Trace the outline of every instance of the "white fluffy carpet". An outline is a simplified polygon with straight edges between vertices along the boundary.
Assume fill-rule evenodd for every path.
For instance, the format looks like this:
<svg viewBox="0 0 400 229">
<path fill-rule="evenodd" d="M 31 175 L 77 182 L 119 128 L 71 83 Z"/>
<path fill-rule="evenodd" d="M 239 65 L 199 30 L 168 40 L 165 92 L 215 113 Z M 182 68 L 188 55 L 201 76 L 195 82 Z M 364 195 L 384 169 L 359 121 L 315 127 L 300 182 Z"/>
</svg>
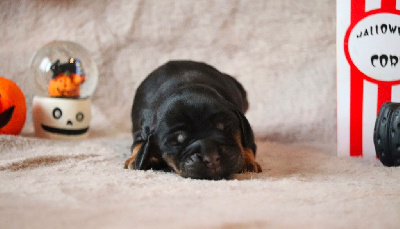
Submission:
<svg viewBox="0 0 400 229">
<path fill-rule="evenodd" d="M 377 161 L 369 161 L 358 158 L 338 158 L 335 153 L 336 131 L 335 1 L 323 0 L 187 1 L 183 0 L 143 1 L 120 0 L 108 1 L 2 0 L 0 4 L 0 74 L 15 81 L 25 93 L 28 107 L 28 117 L 21 136 L 0 136 L 0 228 L 274 228 L 398 228 L 400 224 L 400 168 L 385 168 Z M 248 91 L 250 106 L 247 116 L 258 138 L 258 160 L 264 170 L 261 174 L 238 174 L 233 180 L 211 181 L 184 179 L 171 173 L 122 170 L 123 162 L 128 156 L 131 142 L 129 113 L 135 89 L 148 73 L 170 59 L 188 59 L 207 62 L 224 72 L 235 76 Z M 36 50 L 52 40 L 67 40 L 77 42 L 88 49 L 99 67 L 99 85 L 92 99 L 93 118 L 89 137 L 85 140 L 61 141 L 35 138 L 33 134 L 31 113 L 33 92 L 30 81 L 32 74 L 29 64 Z"/>
<path fill-rule="evenodd" d="M 322 147 L 264 142 L 259 142 L 258 160 L 264 169 L 263 173 L 237 175 L 234 180 L 213 181 L 184 179 L 172 173 L 149 171 L 135 171 L 122 169 L 123 162 L 126 157 L 131 137 L 125 134 L 115 134 L 107 137 L 95 137 L 81 141 L 66 141 L 44 140 L 26 137 L 2 136 L 0 172 L 1 187 L 0 202 L 0 228 L 204 228 L 272 228 L 276 227 L 311 228 L 397 228 L 400 223 L 399 174 L 398 168 L 385 168 L 376 161 L 371 162 L 360 159 L 337 158 L 329 149 Z"/>
</svg>

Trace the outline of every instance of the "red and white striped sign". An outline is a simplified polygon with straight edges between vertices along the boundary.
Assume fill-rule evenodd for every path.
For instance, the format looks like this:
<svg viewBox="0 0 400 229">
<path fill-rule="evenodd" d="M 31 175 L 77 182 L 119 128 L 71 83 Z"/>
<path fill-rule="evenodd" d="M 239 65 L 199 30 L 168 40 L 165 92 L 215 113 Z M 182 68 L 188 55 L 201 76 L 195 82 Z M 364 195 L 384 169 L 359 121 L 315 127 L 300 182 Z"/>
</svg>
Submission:
<svg viewBox="0 0 400 229">
<path fill-rule="evenodd" d="M 376 157 L 373 141 L 373 133 L 376 116 L 382 104 L 388 101 L 400 102 L 400 0 L 337 0 L 337 130 L 338 156 L 353 156 Z"/>
</svg>

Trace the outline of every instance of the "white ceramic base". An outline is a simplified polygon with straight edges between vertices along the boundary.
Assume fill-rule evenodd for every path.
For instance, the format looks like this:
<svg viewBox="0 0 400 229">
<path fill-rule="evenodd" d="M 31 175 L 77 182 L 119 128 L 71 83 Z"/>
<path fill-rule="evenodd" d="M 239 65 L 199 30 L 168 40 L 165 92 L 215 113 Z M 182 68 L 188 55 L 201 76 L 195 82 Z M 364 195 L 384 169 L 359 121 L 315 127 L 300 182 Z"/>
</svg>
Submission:
<svg viewBox="0 0 400 229">
<path fill-rule="evenodd" d="M 60 139 L 78 139 L 88 137 L 89 126 L 91 117 L 91 104 L 90 99 L 79 99 L 57 98 L 35 96 L 33 99 L 33 119 L 36 136 L 45 138 Z"/>
</svg>

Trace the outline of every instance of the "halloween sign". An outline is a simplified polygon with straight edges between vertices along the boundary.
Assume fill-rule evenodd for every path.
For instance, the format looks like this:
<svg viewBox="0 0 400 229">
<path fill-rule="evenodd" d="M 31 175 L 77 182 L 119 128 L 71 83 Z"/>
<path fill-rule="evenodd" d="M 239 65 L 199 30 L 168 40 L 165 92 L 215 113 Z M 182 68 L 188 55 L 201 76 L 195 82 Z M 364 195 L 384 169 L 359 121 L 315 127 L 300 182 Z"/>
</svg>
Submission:
<svg viewBox="0 0 400 229">
<path fill-rule="evenodd" d="M 376 154 L 373 139 L 374 127 L 378 112 L 384 103 L 389 101 L 400 102 L 400 0 L 343 0 L 337 2 L 337 128 L 338 156 L 361 156 L 369 158 L 376 158 Z"/>
</svg>

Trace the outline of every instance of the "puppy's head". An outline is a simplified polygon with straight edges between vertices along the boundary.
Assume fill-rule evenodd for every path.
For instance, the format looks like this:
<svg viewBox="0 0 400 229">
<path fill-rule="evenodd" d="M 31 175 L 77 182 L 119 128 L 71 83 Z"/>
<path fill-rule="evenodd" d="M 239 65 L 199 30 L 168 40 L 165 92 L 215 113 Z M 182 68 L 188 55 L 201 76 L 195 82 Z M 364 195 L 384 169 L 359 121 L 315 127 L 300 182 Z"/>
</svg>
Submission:
<svg viewBox="0 0 400 229">
<path fill-rule="evenodd" d="M 256 148 L 252 131 L 247 120 L 241 112 L 235 109 L 233 105 L 227 102 L 217 93 L 211 89 L 199 87 L 183 89 L 173 95 L 166 100 L 159 104 L 152 129 L 138 156 L 137 161 L 142 161 L 141 167 L 150 167 L 158 162 L 166 163 L 171 168 L 178 174 L 184 177 L 200 179 L 219 179 L 230 178 L 233 174 L 241 171 L 244 165 L 243 150 L 250 150 L 255 153 Z"/>
</svg>

